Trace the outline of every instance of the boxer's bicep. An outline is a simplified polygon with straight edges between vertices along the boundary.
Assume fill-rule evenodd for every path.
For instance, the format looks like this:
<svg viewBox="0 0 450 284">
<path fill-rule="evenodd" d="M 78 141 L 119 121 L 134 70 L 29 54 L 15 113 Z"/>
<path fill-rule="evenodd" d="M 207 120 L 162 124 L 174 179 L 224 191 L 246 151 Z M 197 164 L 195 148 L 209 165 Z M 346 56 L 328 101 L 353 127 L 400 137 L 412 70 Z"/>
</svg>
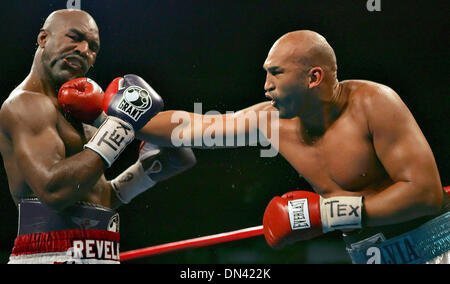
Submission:
<svg viewBox="0 0 450 284">
<path fill-rule="evenodd" d="M 14 144 L 14 153 L 18 165 L 25 177 L 28 185 L 35 191 L 40 191 L 45 188 L 48 184 L 51 176 L 50 171 L 51 167 L 63 159 L 64 155 L 64 147 L 59 140 L 59 136 L 54 133 L 53 129 L 49 128 L 44 130 L 39 133 L 35 133 L 28 135 L 23 133 L 19 136 L 21 140 Z M 42 141 L 53 141 L 46 143 L 42 143 Z M 43 192 L 34 192 L 38 195 Z"/>
<path fill-rule="evenodd" d="M 39 199 L 54 209 L 61 210 L 80 200 L 92 189 L 102 175 L 105 165 L 102 159 L 96 152 L 86 149 L 68 158 L 65 157 L 65 145 L 57 130 L 58 111 L 49 99 L 32 99 L 32 104 L 19 104 L 11 116 L 10 123 L 14 125 L 9 130 L 14 149 L 13 153 L 18 168 L 22 173 L 24 181 Z M 27 110 L 28 106 L 32 109 Z"/>
<path fill-rule="evenodd" d="M 375 150 L 379 159 L 390 176 L 393 181 L 400 181 L 415 182 L 421 184 L 426 184 L 433 180 L 437 173 L 437 170 L 432 152 L 424 136 L 410 111 L 397 95 L 393 94 L 378 98 L 379 102 L 375 102 L 369 117 L 369 125 Z"/>
<path fill-rule="evenodd" d="M 368 111 L 368 123 L 375 151 L 379 160 L 394 183 L 383 191 L 372 197 L 366 199 L 366 209 L 375 217 L 387 217 L 399 221 L 432 213 L 438 208 L 442 193 L 438 171 L 431 149 L 410 111 L 397 95 L 393 92 L 381 93 L 372 99 Z"/>
<path fill-rule="evenodd" d="M 23 105 L 10 114 L 10 120 L 11 126 L 9 131 L 11 135 L 15 159 L 18 166 L 24 176 L 29 187 L 39 196 L 49 181 L 51 167 L 63 159 L 65 155 L 65 148 L 56 128 L 56 111 L 53 106 L 35 102 L 32 106 L 34 111 L 30 109 L 28 113 Z"/>
</svg>

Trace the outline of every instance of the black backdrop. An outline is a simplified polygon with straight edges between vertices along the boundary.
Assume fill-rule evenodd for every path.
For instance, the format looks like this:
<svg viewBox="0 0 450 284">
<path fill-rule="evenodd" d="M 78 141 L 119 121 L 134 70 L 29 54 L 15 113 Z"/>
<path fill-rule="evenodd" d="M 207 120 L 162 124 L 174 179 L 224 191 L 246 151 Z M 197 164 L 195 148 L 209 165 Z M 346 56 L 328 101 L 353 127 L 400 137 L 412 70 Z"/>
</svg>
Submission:
<svg viewBox="0 0 450 284">
<path fill-rule="evenodd" d="M 273 42 L 286 32 L 299 29 L 312 29 L 324 35 L 336 51 L 339 69 L 339 79 L 366 79 L 386 84 L 398 92 L 415 116 L 434 152 L 441 175 L 443 185 L 450 185 L 449 181 L 448 72 L 448 16 L 443 1 L 381 0 L 381 12 L 368 12 L 365 0 L 337 1 L 314 0 L 278 1 L 109 1 L 81 0 L 81 8 L 87 11 L 96 19 L 101 34 L 101 50 L 94 68 L 88 75 L 104 87 L 115 77 L 130 73 L 140 74 L 163 96 L 166 108 L 193 111 L 194 102 L 202 102 L 203 110 L 234 111 L 264 100 L 263 86 L 265 75 L 262 65 Z M 258 147 L 222 150 L 195 150 L 198 161 L 196 167 L 155 187 L 119 210 L 121 217 L 121 251 L 260 225 L 265 206 L 273 196 L 296 189 L 309 189 L 308 183 L 302 180 L 282 157 L 260 158 Z M 313 241 L 297 244 L 281 251 L 272 251 L 261 237 L 199 249 L 177 252 L 136 261 L 142 263 L 266 263 L 349 262 L 338 234 L 333 233 Z M 3 3 L 0 9 L 1 27 L 1 101 L 22 81 L 29 71 L 36 46 L 36 37 L 43 22 L 51 11 L 66 8 L 66 0 L 44 1 L 19 0 Z M 17 213 L 8 191 L 8 184 L 4 169 L 0 166 L 0 206 L 1 210 L 0 263 L 6 263 L 16 233 Z M 107 177 L 112 178 L 136 160 L 138 143 L 134 142 L 126 151 L 126 155 L 107 172 Z"/>
</svg>

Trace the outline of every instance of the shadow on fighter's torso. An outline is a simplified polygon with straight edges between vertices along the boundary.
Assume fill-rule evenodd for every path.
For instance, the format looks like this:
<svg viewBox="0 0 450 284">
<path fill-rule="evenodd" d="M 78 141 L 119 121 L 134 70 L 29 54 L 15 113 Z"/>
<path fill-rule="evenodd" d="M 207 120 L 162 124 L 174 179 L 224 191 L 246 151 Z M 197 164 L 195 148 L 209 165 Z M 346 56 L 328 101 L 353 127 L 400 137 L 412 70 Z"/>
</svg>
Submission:
<svg viewBox="0 0 450 284">
<path fill-rule="evenodd" d="M 62 142 L 64 145 L 64 152 L 65 158 L 69 158 L 83 151 L 83 147 L 95 132 L 95 128 L 81 123 L 72 118 L 70 115 L 58 111 L 57 116 L 56 129 Z M 16 205 L 23 199 L 37 198 L 36 194 L 32 190 L 25 181 L 25 177 L 20 174 L 20 171 L 14 162 L 15 158 L 12 155 L 8 155 L 12 157 L 5 163 L 9 163 L 7 174 L 9 181 L 11 195 Z M 105 200 L 109 200 L 107 189 L 107 181 L 103 175 L 98 182 L 82 201 L 107 206 Z M 46 147 L 49 143 L 44 141 L 42 143 L 42 147 Z"/>
<path fill-rule="evenodd" d="M 394 183 L 384 168 L 377 156 L 374 148 L 372 139 L 364 119 L 359 118 L 347 109 L 331 126 L 324 135 L 317 139 L 311 139 L 305 132 L 299 119 L 281 120 L 279 135 L 279 151 L 288 162 L 295 168 L 298 173 L 310 183 L 315 192 L 325 198 L 335 196 L 369 196 L 380 192 Z M 440 214 L 433 216 L 428 216 L 399 224 L 395 224 L 381 227 L 366 228 L 357 233 L 363 236 L 369 236 L 382 231 L 387 237 L 395 236 L 413 229 L 431 219 L 449 210 L 448 197 L 447 194 Z"/>
</svg>

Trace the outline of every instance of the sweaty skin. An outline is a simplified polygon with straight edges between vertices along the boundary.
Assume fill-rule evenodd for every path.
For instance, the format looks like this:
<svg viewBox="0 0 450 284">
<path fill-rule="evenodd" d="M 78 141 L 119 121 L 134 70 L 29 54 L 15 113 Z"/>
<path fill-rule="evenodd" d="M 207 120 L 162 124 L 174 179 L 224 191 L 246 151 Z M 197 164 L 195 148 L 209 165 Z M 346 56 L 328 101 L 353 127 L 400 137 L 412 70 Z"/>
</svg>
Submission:
<svg viewBox="0 0 450 284">
<path fill-rule="evenodd" d="M 95 61 L 100 44 L 97 26 L 91 16 L 80 10 L 61 10 L 53 13 L 48 17 L 37 38 L 38 45 L 30 73 L 20 85 L 14 90 L 3 104 L 0 113 L 0 148 L 8 178 L 11 195 L 16 204 L 23 198 L 37 197 L 43 202 L 56 209 L 64 209 L 77 201 L 82 200 L 105 206 L 111 206 L 111 187 L 104 177 L 103 172 L 106 168 L 101 157 L 89 149 L 83 151 L 83 145 L 88 141 L 81 123 L 65 117 L 57 101 L 57 91 L 62 84 L 72 79 L 83 76 Z"/>
<path fill-rule="evenodd" d="M 0 150 L 8 178 L 11 196 L 16 204 L 22 199 L 36 197 L 42 202 L 57 210 L 63 210 L 79 201 L 83 201 L 108 207 L 116 207 L 121 205 L 112 190 L 111 183 L 104 178 L 106 164 L 100 156 L 92 150 L 82 148 L 95 132 L 92 127 L 80 123 L 64 113 L 58 103 L 57 93 L 61 85 L 70 80 L 84 76 L 93 65 L 100 47 L 100 42 L 98 28 L 93 18 L 86 12 L 79 10 L 58 10 L 48 16 L 37 38 L 38 45 L 30 73 L 25 79 L 9 96 L 0 109 Z M 160 181 L 176 174 L 164 169 L 155 181 Z M 176 151 L 164 149 L 177 160 Z"/>
<path fill-rule="evenodd" d="M 443 193 L 438 171 L 432 151 L 413 116 L 396 92 L 384 85 L 368 81 L 358 80 L 338 81 L 336 59 L 332 48 L 321 35 L 311 31 L 295 31 L 282 36 L 272 47 L 263 66 L 267 73 L 265 85 L 266 97 L 271 100 L 247 108 L 233 115 L 233 119 L 225 120 L 225 115 L 210 116 L 211 120 L 222 119 L 223 123 L 221 130 L 223 135 L 234 126 L 234 135 L 251 132 L 250 126 L 236 127 L 236 120 L 243 117 L 247 112 L 279 111 L 279 152 L 312 186 L 315 192 L 326 198 L 333 196 L 364 196 L 364 225 L 370 227 L 401 223 L 425 216 L 437 215 L 443 204 Z M 205 122 L 200 114 L 187 113 L 192 120 L 170 122 L 176 111 L 166 111 L 157 115 L 138 134 L 143 139 L 152 139 L 155 144 L 171 146 L 171 132 L 182 125 L 192 140 L 210 126 L 212 122 Z M 194 129 L 194 123 L 202 126 Z"/>
</svg>

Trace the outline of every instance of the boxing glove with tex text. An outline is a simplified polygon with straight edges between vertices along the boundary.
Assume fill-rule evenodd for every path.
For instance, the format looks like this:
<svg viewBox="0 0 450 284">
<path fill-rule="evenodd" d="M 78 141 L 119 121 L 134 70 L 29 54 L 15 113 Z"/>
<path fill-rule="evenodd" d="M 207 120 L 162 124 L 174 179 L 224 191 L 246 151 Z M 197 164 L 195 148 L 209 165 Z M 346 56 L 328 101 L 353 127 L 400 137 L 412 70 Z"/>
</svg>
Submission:
<svg viewBox="0 0 450 284">
<path fill-rule="evenodd" d="M 164 104 L 162 98 L 154 91 L 152 87 L 139 76 L 130 74 L 114 79 L 110 84 L 105 92 L 102 104 L 102 110 L 106 113 L 106 117 L 96 133 L 85 147 L 99 153 L 110 166 L 125 148 L 135 137 L 135 132 L 139 130 L 155 115 L 162 110 Z M 102 120 L 105 116 L 100 116 Z"/>
<path fill-rule="evenodd" d="M 287 193 L 280 197 L 276 195 L 269 203 L 265 210 L 263 220 L 264 235 L 267 242 L 271 247 L 279 249 L 288 244 L 292 244 L 298 241 L 312 239 L 330 231 L 339 230 L 359 229 L 362 225 L 362 208 L 363 204 L 362 197 L 347 196 L 324 198 L 315 193 L 306 191 L 294 191 Z"/>
</svg>

